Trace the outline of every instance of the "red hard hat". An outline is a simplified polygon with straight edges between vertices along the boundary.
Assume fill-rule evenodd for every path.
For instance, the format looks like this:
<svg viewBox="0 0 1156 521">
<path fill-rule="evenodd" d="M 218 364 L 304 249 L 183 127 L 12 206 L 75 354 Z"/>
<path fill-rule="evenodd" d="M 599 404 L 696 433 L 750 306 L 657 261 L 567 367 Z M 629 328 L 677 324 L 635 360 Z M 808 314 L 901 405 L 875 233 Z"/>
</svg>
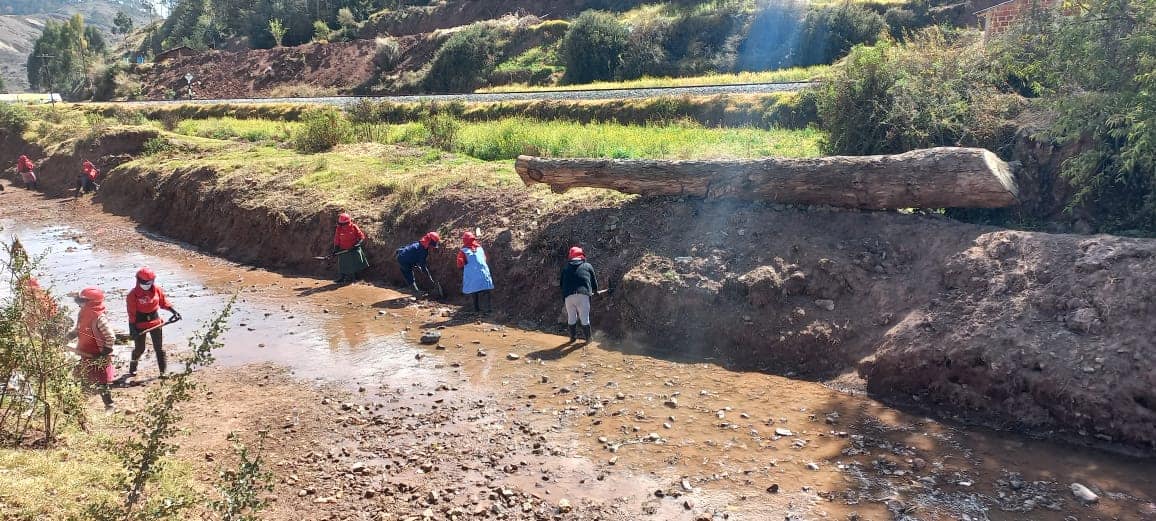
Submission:
<svg viewBox="0 0 1156 521">
<path fill-rule="evenodd" d="M 88 287 L 81 290 L 78 295 L 81 299 L 92 302 L 102 302 L 104 299 L 104 293 L 100 288 L 94 287 Z"/>
<path fill-rule="evenodd" d="M 136 274 L 136 278 L 141 281 L 147 282 L 155 280 L 156 276 L 155 272 L 151 268 L 147 267 L 141 267 Z"/>
<path fill-rule="evenodd" d="M 569 249 L 568 259 L 573 260 L 577 258 L 585 258 L 584 252 L 582 248 L 577 246 L 574 246 Z"/>
<path fill-rule="evenodd" d="M 337 222 L 342 224 L 346 224 L 351 222 L 351 216 L 347 213 L 341 213 L 338 217 Z"/>
</svg>

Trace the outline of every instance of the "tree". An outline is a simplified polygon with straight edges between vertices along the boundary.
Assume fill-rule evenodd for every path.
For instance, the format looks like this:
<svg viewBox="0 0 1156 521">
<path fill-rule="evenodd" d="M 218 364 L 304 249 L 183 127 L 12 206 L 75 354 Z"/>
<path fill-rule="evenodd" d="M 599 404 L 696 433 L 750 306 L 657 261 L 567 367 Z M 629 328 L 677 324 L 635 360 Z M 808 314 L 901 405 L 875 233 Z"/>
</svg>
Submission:
<svg viewBox="0 0 1156 521">
<path fill-rule="evenodd" d="M 887 29 L 887 23 L 881 15 L 857 4 L 846 2 L 830 7 L 812 7 L 804 19 L 800 35 L 797 65 L 807 66 L 832 62 L 848 53 L 857 44 L 874 44 Z"/>
<path fill-rule="evenodd" d="M 126 35 L 132 32 L 134 24 L 132 19 L 123 11 L 118 11 L 113 20 L 113 28 L 112 30 L 113 34 L 117 34 Z"/>
<path fill-rule="evenodd" d="M 612 79 L 622 63 L 622 55 L 628 49 L 630 35 L 626 27 L 612 14 L 601 11 L 588 10 L 580 14 L 561 41 L 561 53 L 567 66 L 564 81 L 573 84 Z"/>
<path fill-rule="evenodd" d="M 75 95 L 88 86 L 88 64 L 103 56 L 107 48 L 103 39 L 95 28 L 85 26 L 82 15 L 77 14 L 64 23 L 48 21 L 42 34 L 35 43 L 27 62 L 27 75 L 32 88 L 37 89 L 57 90 Z"/>
<path fill-rule="evenodd" d="M 269 31 L 273 38 L 277 47 L 282 46 L 283 39 L 287 31 L 287 30 L 281 20 L 276 18 L 269 21 Z"/>
</svg>

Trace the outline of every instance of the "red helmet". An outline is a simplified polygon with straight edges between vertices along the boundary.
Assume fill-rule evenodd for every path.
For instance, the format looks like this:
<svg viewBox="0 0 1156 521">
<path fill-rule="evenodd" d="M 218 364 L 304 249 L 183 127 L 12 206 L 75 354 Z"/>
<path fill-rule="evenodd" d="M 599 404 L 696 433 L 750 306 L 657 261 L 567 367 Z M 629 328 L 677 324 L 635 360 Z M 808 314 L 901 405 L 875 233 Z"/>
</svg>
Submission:
<svg viewBox="0 0 1156 521">
<path fill-rule="evenodd" d="M 582 258 L 580 259 L 585 259 L 585 255 L 583 249 L 577 246 L 574 246 L 570 248 L 568 255 L 568 259 L 571 260 Z"/>
<path fill-rule="evenodd" d="M 437 232 L 431 231 L 424 235 L 420 241 L 423 247 L 429 248 L 434 247 L 441 241 L 440 236 Z"/>
<path fill-rule="evenodd" d="M 341 213 L 338 217 L 337 222 L 340 224 L 347 224 L 351 222 L 351 216 L 347 213 Z"/>
<path fill-rule="evenodd" d="M 155 280 L 156 276 L 155 272 L 151 268 L 147 267 L 141 267 L 136 274 L 136 278 L 140 281 L 146 282 L 150 282 Z"/>
<path fill-rule="evenodd" d="M 79 292 L 78 297 L 86 301 L 93 302 L 102 302 L 104 299 L 104 293 L 100 288 L 94 287 L 86 287 Z"/>
</svg>

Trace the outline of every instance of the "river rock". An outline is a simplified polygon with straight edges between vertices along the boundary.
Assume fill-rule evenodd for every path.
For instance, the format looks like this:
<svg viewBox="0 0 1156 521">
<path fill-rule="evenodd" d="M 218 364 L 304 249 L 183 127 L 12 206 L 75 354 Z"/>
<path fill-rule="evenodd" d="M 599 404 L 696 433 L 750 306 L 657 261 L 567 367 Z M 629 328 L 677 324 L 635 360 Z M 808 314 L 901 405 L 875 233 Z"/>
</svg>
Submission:
<svg viewBox="0 0 1156 521">
<path fill-rule="evenodd" d="M 520 355 L 512 352 L 507 354 L 507 359 L 510 360 L 518 360 L 520 357 Z"/>
<path fill-rule="evenodd" d="M 425 331 L 420 338 L 420 343 L 424 344 L 429 345 L 437 344 L 440 340 L 442 336 L 440 332 L 436 331 Z"/>
<path fill-rule="evenodd" d="M 774 432 L 778 436 L 786 437 L 793 436 L 793 432 L 787 429 L 783 428 L 776 428 Z"/>
<path fill-rule="evenodd" d="M 835 308 L 835 303 L 833 300 L 825 299 L 814 300 L 815 305 L 820 308 L 829 311 L 833 311 Z"/>
<path fill-rule="evenodd" d="M 1074 496 L 1085 503 L 1095 503 L 1099 501 L 1099 496 L 1083 485 L 1079 483 L 1071 483 L 1070 488 Z"/>
</svg>

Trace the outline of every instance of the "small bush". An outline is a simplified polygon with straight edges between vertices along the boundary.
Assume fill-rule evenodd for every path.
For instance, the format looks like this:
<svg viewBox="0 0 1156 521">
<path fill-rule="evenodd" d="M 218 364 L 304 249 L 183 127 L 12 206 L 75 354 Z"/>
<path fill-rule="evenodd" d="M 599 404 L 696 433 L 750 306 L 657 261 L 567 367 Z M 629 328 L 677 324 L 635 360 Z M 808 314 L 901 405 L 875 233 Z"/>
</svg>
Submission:
<svg viewBox="0 0 1156 521">
<path fill-rule="evenodd" d="M 10 135 L 18 135 L 23 133 L 28 127 L 31 117 L 28 111 L 21 105 L 9 103 L 0 103 L 0 130 Z"/>
<path fill-rule="evenodd" d="M 157 137 L 148 140 L 143 144 L 141 153 L 146 156 L 164 153 L 173 150 L 173 146 L 171 142 L 162 137 Z"/>
<path fill-rule="evenodd" d="M 302 125 L 293 138 L 293 144 L 295 149 L 303 153 L 313 153 L 326 151 L 341 143 L 348 141 L 352 134 L 352 128 L 348 120 L 337 110 L 327 108 L 309 111 L 302 118 Z"/>
<path fill-rule="evenodd" d="M 313 41 L 320 43 L 327 43 L 330 39 L 332 31 L 324 21 L 320 20 L 316 20 L 313 25 Z"/>
<path fill-rule="evenodd" d="M 756 13 L 751 21 L 747 35 L 739 46 L 736 66 L 738 70 L 754 71 L 761 70 L 774 70 L 791 66 L 795 59 L 804 11 L 800 4 L 792 2 L 771 2 L 761 7 Z"/>
<path fill-rule="evenodd" d="M 434 112 L 422 120 L 423 125 L 428 132 L 427 144 L 436 148 L 447 151 L 452 151 L 456 143 L 461 128 L 461 124 L 456 117 L 447 112 Z"/>
<path fill-rule="evenodd" d="M 830 63 L 843 56 L 857 44 L 873 44 L 878 41 L 880 35 L 888 28 L 882 16 L 875 12 L 849 2 L 830 7 L 813 7 L 807 14 L 804 20 L 800 36 L 798 57 L 796 65 L 806 66 L 826 63 Z"/>
<path fill-rule="evenodd" d="M 391 70 L 396 67 L 401 57 L 401 53 L 400 46 L 396 38 L 388 37 L 380 38 L 375 39 L 376 47 L 374 62 L 379 69 L 386 70 Z"/>
<path fill-rule="evenodd" d="M 496 65 L 499 51 L 498 33 L 497 29 L 478 22 L 450 36 L 437 52 L 424 79 L 423 84 L 427 90 L 435 92 L 471 92 L 483 84 L 485 78 Z"/>
<path fill-rule="evenodd" d="M 900 7 L 891 7 L 884 14 L 884 20 L 888 27 L 888 32 L 893 39 L 902 41 L 908 34 L 927 25 L 929 21 L 925 11 L 921 14 L 911 9 Z"/>
<path fill-rule="evenodd" d="M 574 84 L 613 79 L 622 62 L 622 54 L 628 49 L 630 36 L 628 29 L 612 14 L 601 11 L 585 11 L 573 22 L 561 42 L 560 53 L 566 67 L 564 82 Z"/>
</svg>

